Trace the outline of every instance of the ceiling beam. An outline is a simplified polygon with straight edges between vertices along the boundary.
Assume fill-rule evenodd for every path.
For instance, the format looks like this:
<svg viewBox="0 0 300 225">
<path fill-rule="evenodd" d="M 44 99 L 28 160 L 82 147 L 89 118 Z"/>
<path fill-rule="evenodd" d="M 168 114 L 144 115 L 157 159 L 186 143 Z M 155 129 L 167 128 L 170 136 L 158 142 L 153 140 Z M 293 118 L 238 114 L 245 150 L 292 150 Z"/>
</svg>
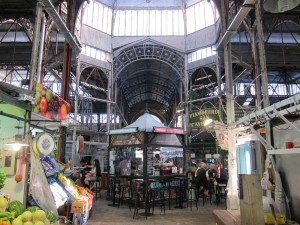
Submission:
<svg viewBox="0 0 300 225">
<path fill-rule="evenodd" d="M 253 9 L 254 9 L 256 0 L 245 0 L 245 1 L 232 21 L 225 33 L 222 37 L 217 47 L 217 50 L 222 50 L 227 44 L 230 40 L 232 35 L 236 32 L 242 22 L 246 17 L 252 8 Z"/>
<path fill-rule="evenodd" d="M 81 51 L 81 47 L 76 41 L 74 37 L 69 30 L 60 16 L 57 12 L 50 0 L 40 0 L 40 1 L 43 5 L 43 7 L 53 20 L 58 28 L 59 28 L 60 32 L 64 34 L 66 40 L 70 45 L 74 51 L 78 53 Z"/>
</svg>

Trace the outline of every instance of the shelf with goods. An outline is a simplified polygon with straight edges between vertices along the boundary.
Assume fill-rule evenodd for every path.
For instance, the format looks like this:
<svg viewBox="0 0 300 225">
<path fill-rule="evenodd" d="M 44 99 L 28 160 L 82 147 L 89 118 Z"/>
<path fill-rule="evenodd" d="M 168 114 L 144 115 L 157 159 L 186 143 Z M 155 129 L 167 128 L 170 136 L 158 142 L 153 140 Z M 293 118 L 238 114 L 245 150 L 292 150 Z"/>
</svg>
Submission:
<svg viewBox="0 0 300 225">
<path fill-rule="evenodd" d="M 34 206 L 34 205 L 51 212 L 56 218 L 60 218 L 60 224 L 73 224 L 73 219 L 75 216 L 81 218 L 82 224 L 86 223 L 89 213 L 89 211 L 92 207 L 93 198 L 94 198 L 93 194 L 81 187 L 75 185 L 74 181 L 66 177 L 64 174 L 67 165 L 57 162 L 52 155 L 53 151 L 47 151 L 47 154 L 43 155 L 44 150 L 43 150 L 41 145 L 36 145 L 31 153 L 31 160 L 30 164 L 31 168 L 30 173 L 30 197 L 28 203 Z M 73 205 L 80 201 L 85 207 L 82 213 L 72 212 Z"/>
<path fill-rule="evenodd" d="M 66 177 L 62 169 L 60 169 L 66 165 L 60 165 L 52 158 L 48 156 L 40 156 L 40 161 L 43 166 L 44 172 L 47 178 L 50 188 L 55 200 L 57 208 L 59 208 L 65 204 L 70 204 L 70 212 L 66 212 L 66 215 L 73 215 L 68 218 L 74 224 L 73 220 L 80 218 L 81 223 L 76 224 L 84 224 L 88 221 L 89 213 L 92 207 L 94 196 L 94 194 L 87 189 L 79 186 L 75 185 L 74 181 Z"/>
</svg>

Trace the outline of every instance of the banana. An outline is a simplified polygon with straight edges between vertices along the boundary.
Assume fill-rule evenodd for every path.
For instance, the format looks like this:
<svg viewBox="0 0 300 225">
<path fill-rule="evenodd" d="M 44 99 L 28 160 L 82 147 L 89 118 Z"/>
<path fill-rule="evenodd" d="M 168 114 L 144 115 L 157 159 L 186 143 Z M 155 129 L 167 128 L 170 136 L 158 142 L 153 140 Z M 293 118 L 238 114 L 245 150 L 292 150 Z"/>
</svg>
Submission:
<svg viewBox="0 0 300 225">
<path fill-rule="evenodd" d="M 9 212 L 0 212 L 0 219 L 4 217 L 12 217 L 13 215 L 13 213 Z"/>
</svg>

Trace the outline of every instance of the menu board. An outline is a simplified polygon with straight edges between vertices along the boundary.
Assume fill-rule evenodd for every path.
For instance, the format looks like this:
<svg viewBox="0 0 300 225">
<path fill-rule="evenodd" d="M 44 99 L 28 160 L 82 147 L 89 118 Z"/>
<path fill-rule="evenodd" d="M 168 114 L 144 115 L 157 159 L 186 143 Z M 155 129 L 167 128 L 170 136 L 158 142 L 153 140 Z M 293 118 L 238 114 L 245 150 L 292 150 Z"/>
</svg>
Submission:
<svg viewBox="0 0 300 225">
<path fill-rule="evenodd" d="M 152 175 L 153 173 L 153 155 L 152 148 L 147 148 L 147 174 L 148 174 Z"/>
</svg>

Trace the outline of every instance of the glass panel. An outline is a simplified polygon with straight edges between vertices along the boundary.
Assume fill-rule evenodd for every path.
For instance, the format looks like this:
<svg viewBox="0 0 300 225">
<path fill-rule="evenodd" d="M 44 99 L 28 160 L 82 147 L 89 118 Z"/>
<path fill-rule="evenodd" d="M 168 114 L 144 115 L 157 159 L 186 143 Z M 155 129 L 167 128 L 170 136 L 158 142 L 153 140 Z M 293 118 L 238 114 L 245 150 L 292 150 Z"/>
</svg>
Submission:
<svg viewBox="0 0 300 225">
<path fill-rule="evenodd" d="M 149 34 L 149 29 L 150 25 L 149 22 L 150 24 L 149 19 L 149 11 L 143 10 L 144 18 L 144 31 L 143 35 L 146 36 L 150 35 Z"/>
<path fill-rule="evenodd" d="M 197 12 L 199 13 L 195 13 L 195 30 L 200 30 L 201 28 L 201 19 L 200 15 L 201 13 L 200 4 L 196 4 L 195 7 L 196 12 Z"/>
<path fill-rule="evenodd" d="M 182 15 L 180 15 L 178 10 L 177 10 L 173 12 L 173 35 L 179 35 L 179 24 L 180 16 Z"/>
<path fill-rule="evenodd" d="M 96 51 L 96 59 L 100 60 L 101 58 L 101 52 L 100 51 Z"/>
<path fill-rule="evenodd" d="M 166 35 L 167 33 L 167 25 L 168 27 L 167 20 L 167 11 L 165 10 L 163 11 L 162 12 L 162 31 L 161 35 Z"/>
<path fill-rule="evenodd" d="M 205 19 L 206 21 L 205 14 L 205 10 L 204 3 L 201 3 L 200 8 L 199 15 L 200 13 L 200 24 L 199 29 L 201 29 L 205 27 Z"/>
<path fill-rule="evenodd" d="M 103 25 L 102 30 L 103 32 L 107 33 L 108 21 L 107 17 L 108 15 L 106 6 L 103 11 L 103 20 L 102 27 Z"/>
<path fill-rule="evenodd" d="M 141 36 L 143 35 L 144 19 L 143 11 L 141 10 L 139 10 L 138 13 L 138 35 Z"/>
<path fill-rule="evenodd" d="M 156 10 L 151 10 L 150 13 L 150 19 L 151 17 L 150 22 L 149 20 L 150 26 L 149 35 L 153 36 L 156 35 L 155 29 L 156 27 L 156 18 L 157 20 L 156 15 Z"/>
<path fill-rule="evenodd" d="M 167 11 L 167 16 L 166 14 L 167 18 L 167 24 L 168 24 L 166 32 L 167 32 L 167 35 L 173 35 L 173 23 L 174 23 L 173 19 L 172 15 L 173 17 L 173 11 Z"/>
<path fill-rule="evenodd" d="M 207 57 L 210 57 L 212 55 L 212 51 L 210 47 L 208 48 L 207 49 Z"/>
<path fill-rule="evenodd" d="M 136 10 L 132 10 L 131 14 L 132 18 L 131 24 L 132 24 L 131 28 L 132 30 L 131 35 L 133 36 L 137 36 L 137 25 L 138 15 Z"/>
<path fill-rule="evenodd" d="M 94 4 L 93 15 L 93 22 L 92 26 L 97 28 L 99 26 L 97 25 L 98 23 L 99 14 L 98 16 L 99 10 L 99 4 L 97 3 Z"/>
<path fill-rule="evenodd" d="M 162 11 L 156 11 L 155 24 L 156 28 L 155 31 L 155 35 L 160 35 L 163 33 L 161 32 L 162 26 Z"/>
<path fill-rule="evenodd" d="M 191 32 L 194 32 L 196 28 L 195 26 L 196 24 L 195 11 L 195 7 L 191 7 Z"/>
<path fill-rule="evenodd" d="M 91 48 L 90 47 L 86 45 L 86 55 L 89 56 L 90 56 L 91 52 Z"/>
<path fill-rule="evenodd" d="M 114 31 L 114 35 L 118 35 L 116 36 L 120 35 L 120 13 L 117 13 L 116 15 L 113 31 Z"/>
<path fill-rule="evenodd" d="M 180 30 L 179 28 L 179 33 L 180 35 L 184 35 L 185 33 L 184 27 L 185 27 L 184 23 L 183 14 L 181 10 L 179 10 L 179 13 L 180 17 L 178 17 L 179 21 L 179 26 Z"/>
<path fill-rule="evenodd" d="M 104 8 L 103 10 L 103 5 L 99 4 L 99 12 L 98 23 L 96 27 L 98 30 L 103 30 L 103 20 L 104 14 L 103 12 Z"/>
<path fill-rule="evenodd" d="M 91 48 L 91 55 L 90 56 L 94 58 L 96 57 L 96 49 L 95 48 Z"/>
<path fill-rule="evenodd" d="M 107 16 L 108 14 L 107 19 L 108 17 L 107 22 L 108 26 L 107 29 L 107 33 L 110 34 L 111 34 L 112 24 L 112 10 L 108 8 L 108 12 Z"/>
<path fill-rule="evenodd" d="M 93 7 L 94 9 L 93 5 L 94 6 L 93 2 L 90 2 L 90 4 L 88 4 L 87 13 L 87 25 L 92 26 L 93 16 Z"/>
<path fill-rule="evenodd" d="M 132 16 L 132 12 L 131 10 L 127 10 L 125 11 L 126 17 L 125 26 L 126 24 L 125 35 L 127 36 L 131 36 L 132 34 L 132 21 L 133 23 L 132 19 L 131 14 Z"/>
<path fill-rule="evenodd" d="M 85 1 L 84 3 L 83 8 L 83 15 L 82 22 L 83 24 L 87 24 L 87 19 L 88 15 L 87 17 L 88 13 L 87 14 L 88 10 L 88 5 Z"/>
<path fill-rule="evenodd" d="M 124 175 L 143 175 L 143 153 L 142 149 L 133 147 L 124 147 L 122 148 L 112 148 L 110 152 L 109 153 L 109 173 L 111 174 Z"/>
<path fill-rule="evenodd" d="M 187 34 L 191 33 L 191 8 L 187 8 L 186 10 L 187 24 Z"/>
<path fill-rule="evenodd" d="M 210 26 L 210 25 L 214 24 L 214 20 L 213 7 L 211 3 L 205 2 L 205 10 L 206 16 L 205 14 L 206 18 L 206 26 Z"/>
<path fill-rule="evenodd" d="M 120 18 L 119 25 L 119 34 L 120 36 L 124 36 L 125 34 L 125 11 L 119 11 Z"/>
</svg>

